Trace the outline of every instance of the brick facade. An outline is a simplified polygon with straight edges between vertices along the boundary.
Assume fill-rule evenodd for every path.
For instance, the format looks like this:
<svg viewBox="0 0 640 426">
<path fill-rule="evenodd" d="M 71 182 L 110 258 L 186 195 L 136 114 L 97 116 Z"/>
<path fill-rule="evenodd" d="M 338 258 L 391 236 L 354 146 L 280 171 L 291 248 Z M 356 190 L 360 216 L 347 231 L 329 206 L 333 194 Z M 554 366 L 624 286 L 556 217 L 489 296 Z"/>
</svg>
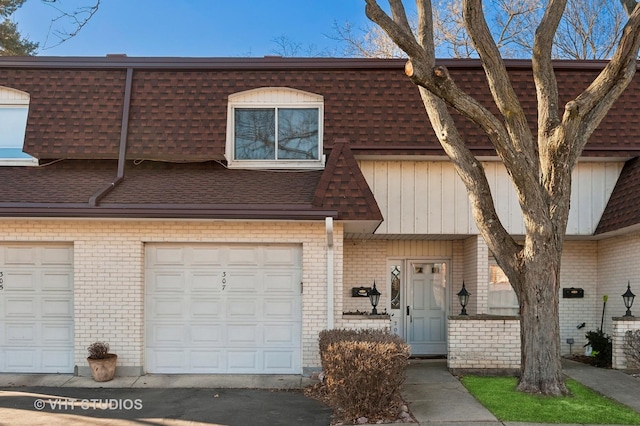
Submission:
<svg viewBox="0 0 640 426">
<path fill-rule="evenodd" d="M 479 315 L 471 315 L 466 317 L 458 316 L 449 317 L 448 326 L 448 368 L 455 372 L 461 373 L 482 371 L 496 373 L 507 373 L 511 374 L 519 370 L 521 357 L 520 350 L 520 320 L 516 317 L 506 317 Z"/>
<path fill-rule="evenodd" d="M 86 367 L 87 346 L 94 341 L 102 340 L 110 343 L 112 351 L 118 354 L 119 374 L 139 374 L 144 368 L 144 243 L 172 242 L 193 243 L 199 242 L 261 244 L 274 243 L 301 244 L 303 248 L 302 347 L 302 369 L 313 369 L 320 365 L 317 342 L 319 332 L 327 326 L 327 259 L 325 222 L 223 222 L 201 221 L 68 220 L 3 220 L 2 242 L 72 242 L 74 249 L 74 357 L 76 366 L 82 370 Z M 335 271 L 334 280 L 336 287 L 342 282 L 342 224 L 336 224 L 334 228 Z M 341 315 L 341 304 L 337 304 L 336 309 Z"/>
</svg>

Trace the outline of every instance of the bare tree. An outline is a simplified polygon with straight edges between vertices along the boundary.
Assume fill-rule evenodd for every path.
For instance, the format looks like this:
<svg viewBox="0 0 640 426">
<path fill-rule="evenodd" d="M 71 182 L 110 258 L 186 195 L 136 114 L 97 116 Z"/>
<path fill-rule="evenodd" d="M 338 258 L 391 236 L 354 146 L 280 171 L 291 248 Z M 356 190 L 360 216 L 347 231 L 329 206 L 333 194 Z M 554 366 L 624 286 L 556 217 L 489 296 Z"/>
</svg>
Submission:
<svg viewBox="0 0 640 426">
<path fill-rule="evenodd" d="M 91 4 L 70 9 L 61 5 L 62 0 L 41 0 L 41 2 L 55 11 L 55 15 L 51 20 L 47 36 L 41 48 L 45 50 L 59 45 L 78 34 L 81 29 L 86 25 L 99 9 L 101 0 L 92 0 Z M 40 43 L 31 41 L 26 37 L 22 37 L 15 22 L 9 19 L 27 0 L 0 0 L 0 48 L 0 56 L 26 56 L 35 54 L 40 47 Z M 55 41 L 49 45 L 49 37 L 53 37 Z"/>
<path fill-rule="evenodd" d="M 596 0 L 568 0 L 566 11 L 558 28 L 552 54 L 554 58 L 571 59 L 606 59 L 610 57 L 619 38 L 626 18 L 625 10 L 619 2 Z M 487 0 L 484 5 L 490 30 L 503 58 L 529 58 L 533 47 L 535 30 L 543 16 L 544 10 L 542 0 L 523 0 L 516 2 L 509 0 Z M 468 58 L 478 56 L 472 41 L 466 30 L 460 1 L 441 1 L 433 6 L 434 39 L 436 55 L 441 57 Z M 393 43 L 385 32 L 375 25 L 366 25 L 361 28 L 356 28 L 348 21 L 341 25 L 334 23 L 332 38 L 344 45 L 343 55 L 359 57 L 386 57 L 393 58 L 406 57 L 406 54 Z M 415 17 L 409 17 L 409 23 L 415 34 L 417 25 Z"/>
<path fill-rule="evenodd" d="M 101 0 L 90 0 L 93 2 L 84 6 L 80 6 L 73 9 L 68 9 L 60 5 L 61 0 L 40 0 L 54 9 L 58 13 L 52 20 L 49 27 L 49 31 L 45 40 L 43 49 L 49 49 L 57 46 L 72 38 L 77 35 L 99 10 Z M 53 36 L 55 40 L 52 45 L 48 45 L 49 37 Z"/>
<path fill-rule="evenodd" d="M 533 133 L 513 88 L 498 48 L 485 19 L 482 0 L 462 0 L 462 8 L 465 27 L 482 62 L 491 93 L 501 115 L 496 116 L 458 87 L 446 68 L 435 62 L 434 27 L 431 0 L 416 0 L 418 19 L 417 35 L 411 30 L 402 0 L 389 0 L 391 13 L 387 14 L 375 0 L 366 0 L 366 15 L 384 30 L 408 56 L 404 72 L 418 87 L 430 122 L 441 144 L 467 189 L 474 218 L 480 233 L 510 281 L 518 297 L 521 313 L 521 375 L 518 386 L 521 391 L 551 395 L 567 394 L 561 367 L 559 328 L 559 277 L 562 251 L 569 211 L 572 172 L 590 136 L 633 78 L 637 67 L 636 58 L 640 44 L 640 9 L 633 0 L 623 0 L 630 14 L 619 42 L 610 61 L 587 89 L 560 109 L 557 83 L 552 62 L 553 41 L 567 4 L 567 0 L 548 0 L 541 20 L 536 29 L 532 53 L 532 68 L 538 104 L 537 133 Z M 525 226 L 524 242 L 516 241 L 503 226 L 496 212 L 489 185 L 481 163 L 470 151 L 449 112 L 448 105 L 477 124 L 485 133 L 508 172 L 515 187 Z"/>
</svg>

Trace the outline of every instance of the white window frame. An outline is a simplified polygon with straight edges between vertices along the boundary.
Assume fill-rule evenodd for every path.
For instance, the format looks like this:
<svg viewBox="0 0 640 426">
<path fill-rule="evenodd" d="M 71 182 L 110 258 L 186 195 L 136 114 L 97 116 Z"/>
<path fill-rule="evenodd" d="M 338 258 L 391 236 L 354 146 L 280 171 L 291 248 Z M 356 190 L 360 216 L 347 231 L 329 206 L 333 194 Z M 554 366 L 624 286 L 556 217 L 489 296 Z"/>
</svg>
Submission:
<svg viewBox="0 0 640 426">
<path fill-rule="evenodd" d="M 3 109 L 14 108 L 26 109 L 28 118 L 28 112 L 30 100 L 30 97 L 28 93 L 4 86 L 0 86 L 0 115 Z M 31 166 L 38 165 L 38 160 L 26 154 L 24 157 L 18 158 L 11 158 L 13 157 L 4 158 L 0 153 L 0 166 Z M 11 148 L 22 149 L 24 145 L 24 139 L 21 146 L 9 147 Z M 25 120 L 25 132 L 26 130 L 26 122 Z"/>
<path fill-rule="evenodd" d="M 225 154 L 229 168 L 266 169 L 324 169 L 325 159 L 323 152 L 324 103 L 323 96 L 286 87 L 265 87 L 236 93 L 229 96 L 227 116 L 227 136 Z M 267 159 L 263 160 L 253 159 L 249 160 L 243 159 L 235 159 L 235 109 L 256 109 L 275 109 L 277 118 L 277 109 L 318 109 L 318 158 L 311 160 L 289 159 Z"/>
</svg>

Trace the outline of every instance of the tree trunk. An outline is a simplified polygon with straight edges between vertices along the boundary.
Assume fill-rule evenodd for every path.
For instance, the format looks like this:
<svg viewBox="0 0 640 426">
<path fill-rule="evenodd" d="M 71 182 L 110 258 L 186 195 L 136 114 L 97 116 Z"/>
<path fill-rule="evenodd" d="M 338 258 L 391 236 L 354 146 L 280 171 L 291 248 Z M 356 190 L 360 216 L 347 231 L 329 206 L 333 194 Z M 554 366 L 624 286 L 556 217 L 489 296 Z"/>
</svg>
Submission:
<svg viewBox="0 0 640 426">
<path fill-rule="evenodd" d="M 517 390 L 531 393 L 557 396 L 569 394 L 564 382 L 561 363 L 559 326 L 559 281 L 560 259 L 561 253 L 551 244 L 543 244 L 544 249 L 527 258 L 523 278 L 524 284 L 513 286 L 518 290 L 518 295 L 521 312 L 521 375 Z"/>
</svg>

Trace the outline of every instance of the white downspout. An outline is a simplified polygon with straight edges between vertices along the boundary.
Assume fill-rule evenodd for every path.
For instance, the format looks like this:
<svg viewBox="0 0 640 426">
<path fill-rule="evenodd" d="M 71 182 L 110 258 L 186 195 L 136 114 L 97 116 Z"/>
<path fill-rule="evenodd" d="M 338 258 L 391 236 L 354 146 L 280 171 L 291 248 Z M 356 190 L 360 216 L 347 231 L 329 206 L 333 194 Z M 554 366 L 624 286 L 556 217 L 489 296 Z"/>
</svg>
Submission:
<svg viewBox="0 0 640 426">
<path fill-rule="evenodd" d="M 334 263 L 333 240 L 333 217 L 326 217 L 325 222 L 327 241 L 327 329 L 334 329 Z"/>
</svg>

